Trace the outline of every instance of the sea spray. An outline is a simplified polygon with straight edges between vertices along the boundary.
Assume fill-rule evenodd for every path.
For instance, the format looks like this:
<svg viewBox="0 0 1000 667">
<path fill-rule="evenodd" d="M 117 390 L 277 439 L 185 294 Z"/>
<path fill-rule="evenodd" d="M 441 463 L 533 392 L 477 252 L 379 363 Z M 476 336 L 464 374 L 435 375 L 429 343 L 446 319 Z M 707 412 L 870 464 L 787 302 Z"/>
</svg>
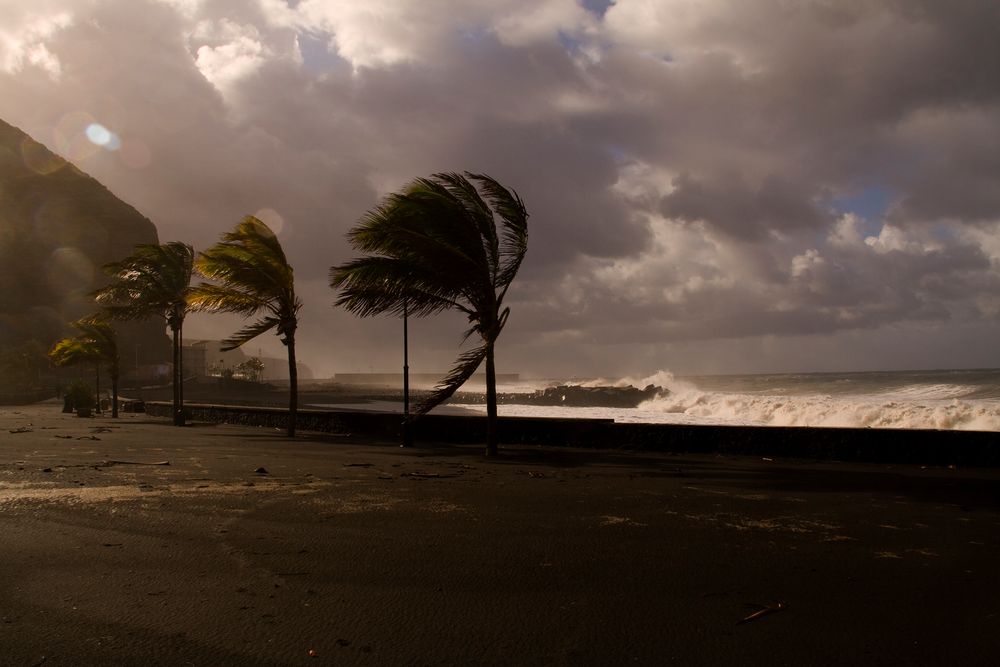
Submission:
<svg viewBox="0 0 1000 667">
<path fill-rule="evenodd" d="M 696 393 L 682 397 L 675 396 L 647 401 L 638 407 L 638 411 L 649 415 L 662 414 L 665 419 L 655 421 L 670 422 L 669 414 L 683 414 L 705 423 L 759 425 L 946 429 L 981 430 L 1000 430 L 1000 404 L 996 401 L 945 399 L 924 399 L 917 401 L 893 400 L 875 395 L 846 397 L 811 395 L 805 396 Z"/>
<path fill-rule="evenodd" d="M 564 383 L 587 386 L 644 387 L 650 384 L 666 389 L 667 393 L 642 403 L 637 408 L 570 408 L 554 406 L 503 405 L 499 413 L 507 415 L 611 418 L 621 422 L 843 427 L 901 428 L 1000 431 L 1000 370 L 921 371 L 866 373 L 823 373 L 678 377 L 664 369 L 651 375 L 578 381 L 556 380 L 522 383 L 526 386 L 541 387 Z"/>
</svg>

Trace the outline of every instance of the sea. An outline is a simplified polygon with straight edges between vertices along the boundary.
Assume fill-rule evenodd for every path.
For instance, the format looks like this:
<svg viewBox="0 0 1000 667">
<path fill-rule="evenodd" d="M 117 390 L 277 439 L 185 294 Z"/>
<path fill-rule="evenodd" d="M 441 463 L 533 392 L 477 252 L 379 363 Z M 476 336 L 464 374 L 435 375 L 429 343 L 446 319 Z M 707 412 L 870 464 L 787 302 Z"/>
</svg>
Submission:
<svg viewBox="0 0 1000 667">
<path fill-rule="evenodd" d="M 666 370 L 644 377 L 526 380 L 498 385 L 499 393 L 524 392 L 567 383 L 588 386 L 633 386 L 641 388 L 653 383 L 669 392 L 632 408 L 537 406 L 506 403 L 497 407 L 500 415 L 609 418 L 619 422 L 650 423 L 889 428 L 1000 431 L 1000 369 L 689 376 L 676 376 Z M 485 413 L 485 405 L 450 403 L 446 408 Z M 466 385 L 462 390 L 481 391 L 481 386 Z"/>
</svg>

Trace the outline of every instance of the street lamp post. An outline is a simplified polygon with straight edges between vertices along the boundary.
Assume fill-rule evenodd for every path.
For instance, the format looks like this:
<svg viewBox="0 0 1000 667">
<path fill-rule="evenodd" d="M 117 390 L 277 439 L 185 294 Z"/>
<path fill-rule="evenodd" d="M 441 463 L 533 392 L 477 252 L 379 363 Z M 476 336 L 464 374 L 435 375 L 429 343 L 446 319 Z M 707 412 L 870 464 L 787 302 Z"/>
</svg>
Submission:
<svg viewBox="0 0 1000 667">
<path fill-rule="evenodd" d="M 404 414 L 403 427 L 403 440 L 402 447 L 407 447 L 412 445 L 412 435 L 410 427 L 409 377 L 408 354 L 408 303 L 404 298 L 403 311 L 403 343 L 404 347 L 403 354 L 403 410 Z"/>
</svg>

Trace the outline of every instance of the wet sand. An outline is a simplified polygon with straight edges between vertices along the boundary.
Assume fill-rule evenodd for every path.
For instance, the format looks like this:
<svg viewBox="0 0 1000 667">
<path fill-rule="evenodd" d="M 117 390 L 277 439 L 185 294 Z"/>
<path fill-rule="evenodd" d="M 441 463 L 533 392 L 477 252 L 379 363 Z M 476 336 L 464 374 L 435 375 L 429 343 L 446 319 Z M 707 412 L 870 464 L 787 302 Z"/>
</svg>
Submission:
<svg viewBox="0 0 1000 667">
<path fill-rule="evenodd" d="M 484 460 L 480 446 L 424 446 L 408 450 L 372 438 L 307 434 L 291 442 L 273 430 L 202 424 L 178 428 L 140 414 L 79 420 L 50 405 L 0 409 L 0 665 L 593 664 L 994 664 L 1000 645 L 1000 470 L 882 466 L 715 456 L 679 456 L 528 447 L 504 448 L 498 461 Z M 762 606 L 778 609 L 739 625 Z"/>
</svg>

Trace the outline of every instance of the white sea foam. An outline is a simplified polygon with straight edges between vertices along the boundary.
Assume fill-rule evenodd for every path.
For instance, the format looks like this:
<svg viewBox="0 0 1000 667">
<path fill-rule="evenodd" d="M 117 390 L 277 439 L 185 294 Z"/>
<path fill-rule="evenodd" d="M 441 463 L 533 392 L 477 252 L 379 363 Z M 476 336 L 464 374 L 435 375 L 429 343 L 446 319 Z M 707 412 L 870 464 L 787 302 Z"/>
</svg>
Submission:
<svg viewBox="0 0 1000 667">
<path fill-rule="evenodd" d="M 930 384 L 928 385 L 911 385 L 894 389 L 886 390 L 883 395 L 887 397 L 893 397 L 902 400 L 917 400 L 954 399 L 966 396 L 975 391 L 976 387 L 965 385 L 943 384 Z"/>
<path fill-rule="evenodd" d="M 671 397 L 646 401 L 637 410 L 644 413 L 681 413 L 719 423 L 763 425 L 948 429 L 977 430 L 1000 430 L 1000 402 L 980 400 L 934 399 L 907 400 L 874 395 L 845 397 L 835 397 L 819 395 L 802 396 L 701 393 L 697 396 Z"/>
<path fill-rule="evenodd" d="M 609 418 L 621 422 L 796 426 L 898 428 L 1000 431 L 1000 398 L 964 398 L 987 390 L 987 396 L 1000 373 L 973 384 L 960 381 L 943 382 L 931 372 L 915 379 L 912 374 L 876 374 L 772 376 L 739 376 L 695 382 L 677 378 L 667 370 L 646 377 L 604 378 L 578 383 L 588 386 L 660 386 L 670 391 L 666 395 L 646 401 L 636 408 L 575 408 L 505 404 L 498 407 L 501 415 Z M 462 405 L 467 409 L 485 412 L 485 406 Z M 703 389 L 699 384 L 713 385 Z"/>
</svg>

